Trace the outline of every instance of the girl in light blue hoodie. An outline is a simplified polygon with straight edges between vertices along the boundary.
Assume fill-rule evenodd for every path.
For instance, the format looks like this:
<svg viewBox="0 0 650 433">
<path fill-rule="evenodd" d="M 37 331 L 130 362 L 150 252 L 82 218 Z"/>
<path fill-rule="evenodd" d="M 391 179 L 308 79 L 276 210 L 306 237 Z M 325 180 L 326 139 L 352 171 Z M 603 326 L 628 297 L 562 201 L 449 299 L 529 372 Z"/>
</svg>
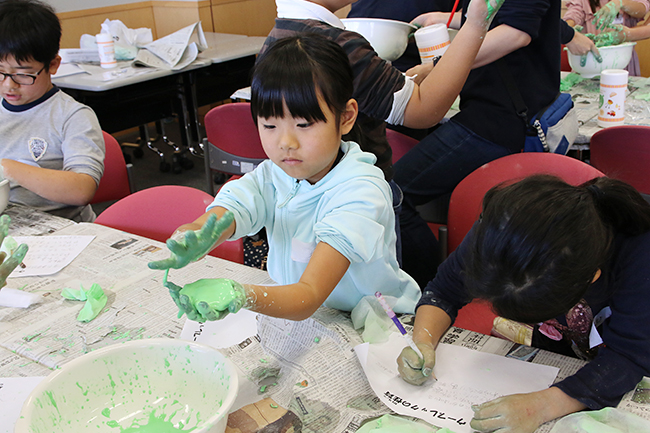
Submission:
<svg viewBox="0 0 650 433">
<path fill-rule="evenodd" d="M 338 45 L 317 35 L 305 35 L 278 40 L 258 61 L 253 74 L 251 108 L 264 149 L 269 158 L 245 176 L 224 185 L 205 214 L 194 222 L 180 227 L 167 243 L 172 255 L 169 259 L 150 263 L 152 269 L 180 268 L 201 257 L 223 241 L 253 234 L 266 227 L 269 244 L 268 271 L 278 286 L 242 285 L 232 280 L 220 279 L 201 280 L 181 288 L 164 280 L 180 310 L 193 320 L 216 320 L 243 307 L 267 315 L 296 320 L 308 318 L 321 305 L 350 312 L 364 296 L 380 291 L 394 301 L 394 311 L 411 314 L 421 294 L 415 281 L 400 269 L 396 257 L 396 233 L 391 190 L 380 169 L 374 166 L 375 155 L 361 151 L 357 143 L 341 141 L 341 137 L 353 128 L 358 111 L 357 103 L 352 97 L 352 72 L 346 55 Z"/>
</svg>

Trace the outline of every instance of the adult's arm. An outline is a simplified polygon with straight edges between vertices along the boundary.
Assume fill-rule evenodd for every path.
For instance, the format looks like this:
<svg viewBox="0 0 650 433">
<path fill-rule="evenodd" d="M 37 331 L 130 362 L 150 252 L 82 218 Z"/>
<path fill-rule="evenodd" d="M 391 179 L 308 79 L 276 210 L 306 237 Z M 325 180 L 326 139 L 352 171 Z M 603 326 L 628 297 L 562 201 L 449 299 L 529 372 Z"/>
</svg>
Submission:
<svg viewBox="0 0 650 433">
<path fill-rule="evenodd" d="M 475 64 L 475 59 L 483 42 L 487 39 L 488 29 L 497 11 L 488 11 L 486 4 L 483 0 L 473 0 L 469 5 L 466 20 L 442 58 L 422 82 L 415 86 L 405 110 L 404 115 L 403 125 L 413 128 L 426 128 L 437 124 L 444 116 L 460 92 L 471 69 Z M 503 2 L 499 0 L 497 10 Z"/>
</svg>

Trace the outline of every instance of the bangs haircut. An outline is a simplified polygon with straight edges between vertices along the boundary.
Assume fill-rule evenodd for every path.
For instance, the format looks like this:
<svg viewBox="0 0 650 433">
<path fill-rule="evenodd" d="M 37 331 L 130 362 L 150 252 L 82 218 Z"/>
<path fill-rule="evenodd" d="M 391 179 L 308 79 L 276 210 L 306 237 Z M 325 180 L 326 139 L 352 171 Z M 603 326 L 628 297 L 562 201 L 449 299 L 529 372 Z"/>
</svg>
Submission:
<svg viewBox="0 0 650 433">
<path fill-rule="evenodd" d="M 257 62 L 253 70 L 251 89 L 251 113 L 256 124 L 258 118 L 284 118 L 284 102 L 293 118 L 302 118 L 310 122 L 327 121 L 319 102 L 319 95 L 333 113 L 338 121 L 353 93 L 353 76 L 348 57 L 339 45 L 319 35 L 309 34 L 280 39 L 273 43 Z"/>
<path fill-rule="evenodd" d="M 0 2 L 0 61 L 4 61 L 10 55 L 19 63 L 33 60 L 42 63 L 46 68 L 58 54 L 61 36 L 61 25 L 52 7 L 43 3 L 32 0 L 5 0 Z"/>
</svg>

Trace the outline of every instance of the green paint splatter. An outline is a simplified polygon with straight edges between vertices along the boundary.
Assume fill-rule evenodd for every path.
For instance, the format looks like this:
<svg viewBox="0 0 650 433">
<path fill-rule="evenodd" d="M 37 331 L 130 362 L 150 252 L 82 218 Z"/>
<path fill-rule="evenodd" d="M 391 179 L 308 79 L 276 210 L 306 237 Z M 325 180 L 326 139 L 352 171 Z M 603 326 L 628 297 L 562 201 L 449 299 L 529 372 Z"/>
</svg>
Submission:
<svg viewBox="0 0 650 433">
<path fill-rule="evenodd" d="M 79 387 L 80 391 L 81 389 L 83 395 L 86 396 L 87 396 L 88 392 L 88 389 L 87 389 L 84 391 L 83 387 L 78 383 L 80 382 L 76 382 L 77 387 Z"/>
<path fill-rule="evenodd" d="M 102 415 L 108 418 L 110 418 L 110 408 L 106 408 L 101 411 L 101 413 Z"/>
</svg>

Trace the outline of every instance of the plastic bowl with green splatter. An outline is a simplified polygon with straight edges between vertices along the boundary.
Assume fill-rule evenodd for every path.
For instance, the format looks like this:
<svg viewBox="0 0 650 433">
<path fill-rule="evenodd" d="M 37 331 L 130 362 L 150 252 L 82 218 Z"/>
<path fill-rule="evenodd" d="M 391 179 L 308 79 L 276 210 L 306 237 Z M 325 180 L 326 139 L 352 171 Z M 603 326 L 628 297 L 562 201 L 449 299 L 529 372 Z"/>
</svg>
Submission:
<svg viewBox="0 0 650 433">
<path fill-rule="evenodd" d="M 228 414 L 237 394 L 238 386 L 237 374 L 234 365 L 214 348 L 192 342 L 162 339 L 137 340 L 110 346 L 91 352 L 69 362 L 51 374 L 35 388 L 24 404 L 15 428 L 15 433 L 50 433 L 83 431 L 121 433 L 174 433 L 178 432 L 215 433 L 225 431 Z"/>
<path fill-rule="evenodd" d="M 585 66 L 581 66 L 581 56 L 568 52 L 568 57 L 569 63 L 573 71 L 578 73 L 585 78 L 591 78 L 600 75 L 601 71 L 608 69 L 624 69 L 630 62 L 636 42 L 627 42 L 623 44 L 600 47 L 599 49 L 602 59 L 602 63 L 598 63 L 591 52 L 588 53 Z"/>
</svg>

